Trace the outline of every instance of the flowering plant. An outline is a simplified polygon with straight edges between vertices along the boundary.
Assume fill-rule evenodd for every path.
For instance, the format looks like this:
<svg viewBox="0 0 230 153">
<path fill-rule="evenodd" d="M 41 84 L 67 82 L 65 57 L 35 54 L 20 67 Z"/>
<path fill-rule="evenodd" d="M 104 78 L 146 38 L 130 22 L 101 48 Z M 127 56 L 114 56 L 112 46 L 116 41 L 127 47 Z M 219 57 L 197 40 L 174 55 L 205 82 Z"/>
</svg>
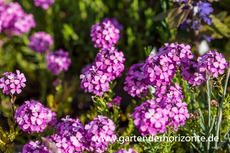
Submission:
<svg viewBox="0 0 230 153">
<path fill-rule="evenodd" d="M 228 85 L 230 69 L 229 55 L 223 50 L 229 50 L 230 17 L 227 2 L 207 0 L 178 0 L 164 1 L 140 0 L 128 1 L 118 0 L 115 5 L 114 1 L 92 0 L 65 1 L 57 0 L 34 0 L 34 4 L 29 1 L 10 2 L 12 0 L 0 0 L 0 51 L 1 55 L 0 60 L 1 75 L 0 80 L 0 141 L 0 152 L 45 153 L 138 153 L 204 152 L 230 152 L 230 136 L 229 132 L 230 120 L 230 98 Z M 206 48 L 202 48 L 204 43 Z"/>
</svg>

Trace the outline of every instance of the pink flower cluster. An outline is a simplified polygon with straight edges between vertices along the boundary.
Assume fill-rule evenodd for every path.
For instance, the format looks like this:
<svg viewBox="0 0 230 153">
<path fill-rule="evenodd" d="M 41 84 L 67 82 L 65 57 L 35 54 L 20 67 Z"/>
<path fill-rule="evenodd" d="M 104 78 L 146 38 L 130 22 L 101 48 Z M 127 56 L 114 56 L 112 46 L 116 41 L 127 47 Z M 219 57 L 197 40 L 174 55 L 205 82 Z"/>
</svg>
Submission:
<svg viewBox="0 0 230 153">
<path fill-rule="evenodd" d="M 178 71 L 177 70 L 178 66 L 184 80 L 188 80 L 188 83 L 193 85 L 193 86 L 202 84 L 206 79 L 205 73 L 206 69 L 209 72 L 211 77 L 218 77 L 219 74 L 223 74 L 228 65 L 226 60 L 223 55 L 215 50 L 214 51 L 210 51 L 206 54 L 198 58 L 197 62 L 191 61 L 193 60 L 193 56 L 190 49 L 189 45 L 180 44 L 176 43 L 168 44 L 166 42 L 165 47 L 159 49 L 159 51 L 156 55 L 150 54 L 146 61 L 142 63 L 133 65 L 127 74 L 124 85 L 124 90 L 128 92 L 132 97 L 136 96 L 141 97 L 141 94 L 145 95 L 148 91 L 148 85 L 157 86 L 155 87 L 161 88 L 161 86 L 171 85 L 171 80 L 175 75 Z"/>
<path fill-rule="evenodd" d="M 89 151 L 92 152 L 97 152 L 101 151 L 102 152 L 107 150 L 107 147 L 109 143 L 114 143 L 117 138 L 117 137 L 114 133 L 116 127 L 112 120 L 107 118 L 107 117 L 100 115 L 98 115 L 94 120 L 85 125 L 86 135 L 86 139 L 89 143 Z"/>
<path fill-rule="evenodd" d="M 41 145 L 41 142 L 37 141 L 33 142 L 35 141 L 30 140 L 29 143 L 24 145 L 23 148 L 23 153 L 50 153 L 52 152 L 48 150 L 46 146 L 44 146 L 43 142 Z"/>
<path fill-rule="evenodd" d="M 169 85 L 171 84 L 171 80 L 174 76 L 178 67 L 185 63 L 189 62 L 193 57 L 189 45 L 180 44 L 176 43 L 168 44 L 166 42 L 165 47 L 159 49 L 159 51 L 156 55 L 150 54 L 148 58 L 146 59 L 144 67 L 149 77 L 150 84 L 158 87 L 162 85 Z"/>
<path fill-rule="evenodd" d="M 131 148 L 130 148 L 127 150 L 120 149 L 116 152 L 113 153 L 137 153 L 139 152 L 135 151 Z"/>
<path fill-rule="evenodd" d="M 70 118 L 69 117 L 68 115 L 67 117 L 62 119 L 63 122 L 57 124 L 56 129 L 57 127 L 57 134 L 51 136 L 51 141 L 55 142 L 57 147 L 58 147 L 59 151 L 71 153 L 76 151 L 77 152 L 83 152 L 88 146 L 87 147 L 87 142 L 85 139 L 85 135 L 86 133 L 84 127 L 80 122 L 82 122 L 78 119 L 74 119 Z"/>
<path fill-rule="evenodd" d="M 97 67 L 109 76 L 109 80 L 114 80 L 115 78 L 116 77 L 114 76 L 119 77 L 123 74 L 120 73 L 124 70 L 124 61 L 125 61 L 123 52 L 118 52 L 118 50 L 114 48 L 116 47 L 112 47 L 110 48 L 102 49 L 102 51 L 98 53 L 96 59 L 95 58 L 96 65 Z"/>
<path fill-rule="evenodd" d="M 3 74 L 1 74 L 5 76 L 1 78 L 0 79 L 0 88 L 1 88 L 3 93 L 6 94 L 16 94 L 14 93 L 20 94 L 22 90 L 20 89 L 23 88 L 27 85 L 25 85 L 26 79 L 23 73 L 19 73 L 21 72 L 18 70 L 16 70 L 17 75 L 11 72 L 6 72 Z"/>
<path fill-rule="evenodd" d="M 82 79 L 81 84 L 81 88 L 86 90 L 84 91 L 86 92 L 92 92 L 97 95 L 103 95 L 103 93 L 109 90 L 109 83 L 110 81 L 115 79 L 115 76 L 120 78 L 121 74 L 121 73 L 124 69 L 124 64 L 123 64 L 125 60 L 124 57 L 123 59 L 124 55 L 122 52 L 119 52 L 113 47 L 105 49 L 106 48 L 102 49 L 102 51 L 98 53 L 96 58 L 95 60 L 95 64 L 92 64 L 91 68 L 87 69 L 89 70 L 85 70 L 84 69 L 85 73 L 80 75 L 80 79 Z"/>
<path fill-rule="evenodd" d="M 112 102 L 108 102 L 108 108 L 117 107 L 119 110 L 120 106 L 120 102 L 122 98 L 119 96 L 115 96 L 117 97 L 113 99 Z"/>
<path fill-rule="evenodd" d="M 51 144 L 49 143 L 54 143 L 56 146 L 59 152 L 66 153 L 81 153 L 86 151 L 89 152 L 93 152 L 97 153 L 106 151 L 108 147 L 109 143 L 114 143 L 116 139 L 117 141 L 117 137 L 114 133 L 115 129 L 115 125 L 114 124 L 111 120 L 104 116 L 100 115 L 98 115 L 94 120 L 85 125 L 85 127 L 81 124 L 79 119 L 73 119 L 68 116 L 67 117 L 62 119 L 62 122 L 57 124 L 56 129 L 57 127 L 57 134 L 52 135 L 49 137 L 45 138 L 51 142 L 47 142 L 46 146 L 50 146 Z M 26 152 L 32 150 L 36 151 L 36 150 L 40 151 L 43 149 L 40 145 L 39 147 L 39 142 L 33 143 L 35 142 L 29 142 L 29 144 L 24 145 L 23 149 L 23 153 L 28 153 Z"/>
<path fill-rule="evenodd" d="M 71 59 L 68 57 L 69 53 L 65 51 L 64 51 L 61 49 L 60 49 L 56 51 L 46 55 L 47 67 L 47 69 L 51 71 L 54 74 L 52 75 L 57 75 L 61 73 L 63 70 L 67 71 L 71 63 Z"/>
<path fill-rule="evenodd" d="M 22 105 L 16 110 L 15 119 L 16 119 L 19 126 L 23 131 L 27 131 L 28 133 L 41 132 L 48 126 L 52 124 L 56 123 L 56 115 L 49 109 L 44 107 L 40 102 L 35 100 L 30 100 L 32 101 L 25 101 L 23 105 Z"/>
<path fill-rule="evenodd" d="M 144 62 L 140 63 L 138 63 L 131 66 L 130 69 L 126 75 L 125 81 L 124 84 L 124 90 L 128 92 L 130 95 L 134 97 L 137 96 L 140 98 L 141 97 L 141 93 L 145 96 L 148 91 L 148 84 L 150 84 L 149 82 L 148 75 L 149 74 L 145 73 L 145 69 L 143 68 Z"/>
<path fill-rule="evenodd" d="M 34 33 L 34 35 L 32 36 L 30 36 L 29 41 L 30 41 L 29 48 L 34 51 L 38 53 L 48 52 L 50 50 L 50 46 L 54 43 L 52 38 L 51 35 L 41 31 L 39 32 Z"/>
<path fill-rule="evenodd" d="M 176 82 L 175 84 L 175 88 L 173 85 L 169 86 L 164 86 L 158 87 L 157 86 L 156 91 L 154 95 L 156 99 L 156 103 L 157 101 L 161 106 L 165 107 L 169 104 L 174 104 L 181 103 L 183 98 L 185 97 L 182 94 L 181 88 L 182 89 Z"/>
<path fill-rule="evenodd" d="M 177 131 L 179 127 L 185 124 L 185 120 L 190 117 L 187 108 L 187 103 L 183 103 L 169 104 L 164 107 L 163 107 L 156 102 L 156 100 L 151 99 L 153 100 L 148 100 L 139 106 L 134 109 L 135 111 L 133 115 L 134 123 L 137 128 L 138 128 L 142 135 L 150 134 L 151 135 L 157 135 L 158 132 L 162 133 L 167 132 L 167 128 L 166 127 L 171 125 L 172 128 L 176 131 Z"/>
<path fill-rule="evenodd" d="M 36 6 L 40 6 L 44 9 L 48 9 L 50 5 L 54 3 L 56 1 L 54 0 L 34 0 L 34 2 Z"/>
<path fill-rule="evenodd" d="M 11 36 L 18 35 L 18 36 L 24 34 L 22 33 L 27 33 L 31 30 L 30 29 L 35 27 L 36 25 L 34 18 L 32 14 L 26 14 L 20 5 L 16 2 L 12 2 L 8 4 L 0 3 L 0 33 L 2 29 L 6 34 L 7 34 Z"/>
<path fill-rule="evenodd" d="M 118 43 L 120 30 L 115 27 L 109 19 L 108 21 L 96 24 L 91 27 L 91 32 L 90 36 L 92 37 L 92 41 L 95 43 L 94 47 L 97 48 L 99 48 L 98 47 L 102 49 L 102 48 L 106 48 L 111 47 Z"/>
<path fill-rule="evenodd" d="M 222 54 L 217 52 L 215 49 L 214 51 L 210 51 L 203 55 L 199 57 L 198 56 L 197 63 L 193 62 L 189 62 L 184 64 L 181 68 L 182 74 L 181 72 L 181 76 L 183 76 L 185 80 L 188 80 L 188 83 L 193 85 L 193 86 L 202 84 L 203 82 L 207 80 L 206 75 L 206 71 L 210 73 L 211 74 L 207 74 L 211 76 L 208 77 L 214 78 L 219 76 L 219 74 L 223 74 L 225 70 L 228 66 L 228 64 L 226 60 Z"/>
</svg>

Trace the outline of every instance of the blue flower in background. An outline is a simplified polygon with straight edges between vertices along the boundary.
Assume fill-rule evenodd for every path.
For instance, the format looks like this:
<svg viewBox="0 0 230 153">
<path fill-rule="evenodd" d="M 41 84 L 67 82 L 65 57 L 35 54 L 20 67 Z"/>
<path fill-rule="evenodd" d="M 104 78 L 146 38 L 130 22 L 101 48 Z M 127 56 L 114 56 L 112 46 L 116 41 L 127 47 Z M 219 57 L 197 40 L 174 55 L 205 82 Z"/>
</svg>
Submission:
<svg viewBox="0 0 230 153">
<path fill-rule="evenodd" d="M 211 6 L 211 3 L 210 3 L 199 1 L 198 4 L 198 12 L 199 12 L 201 16 L 208 16 L 213 12 L 213 8 L 209 6 Z"/>
</svg>

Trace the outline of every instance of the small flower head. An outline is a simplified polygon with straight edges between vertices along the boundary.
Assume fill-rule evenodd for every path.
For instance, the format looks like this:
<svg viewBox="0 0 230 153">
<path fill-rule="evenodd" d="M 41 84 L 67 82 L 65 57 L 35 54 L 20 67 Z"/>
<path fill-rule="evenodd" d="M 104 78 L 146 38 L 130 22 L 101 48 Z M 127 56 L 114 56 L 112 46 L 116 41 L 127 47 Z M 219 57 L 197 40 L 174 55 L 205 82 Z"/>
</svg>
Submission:
<svg viewBox="0 0 230 153">
<path fill-rule="evenodd" d="M 85 125 L 86 134 L 86 138 L 89 143 L 89 151 L 92 152 L 98 152 L 99 150 L 103 152 L 104 151 L 106 151 L 109 143 L 114 143 L 117 138 L 117 137 L 114 133 L 116 127 L 115 126 L 112 120 L 107 118 L 107 117 L 100 115 L 98 115 L 94 120 Z"/>
<path fill-rule="evenodd" d="M 92 40 L 95 44 L 94 47 L 97 48 L 99 48 L 98 47 L 102 49 L 102 48 L 106 48 L 111 47 L 118 43 L 120 30 L 115 27 L 109 19 L 108 21 L 96 24 L 91 27 L 91 34 Z"/>
<path fill-rule="evenodd" d="M 19 107 L 16 111 L 15 118 L 20 128 L 24 131 L 29 132 L 27 133 L 41 132 L 48 126 L 56 123 L 56 118 L 53 113 L 49 109 L 44 107 L 40 102 L 35 100 L 30 100 L 32 101 L 25 101 L 24 104 Z"/>
<path fill-rule="evenodd" d="M 71 63 L 71 59 L 68 57 L 69 53 L 65 51 L 64 51 L 61 49 L 60 49 L 56 51 L 46 55 L 47 67 L 47 69 L 51 71 L 54 74 L 52 75 L 57 75 L 61 73 L 63 71 L 67 71 Z"/>
<path fill-rule="evenodd" d="M 85 138 L 86 132 L 83 125 L 79 122 L 82 122 L 78 119 L 74 119 L 70 118 L 69 117 L 68 115 L 67 117 L 62 119 L 62 122 L 58 123 L 56 127 L 57 127 L 57 132 L 58 136 L 55 137 L 59 139 L 53 139 L 56 144 L 58 148 L 64 152 L 71 152 L 71 150 L 75 150 L 80 153 L 81 152 L 83 152 L 88 146 L 87 142 Z"/>
<path fill-rule="evenodd" d="M 10 36 L 15 36 L 15 35 L 19 36 L 23 34 L 23 33 L 27 33 L 31 30 L 30 29 L 35 27 L 36 25 L 34 18 L 32 14 L 26 14 L 20 5 L 16 2 L 12 2 L 8 4 L 4 4 L 0 3 L 1 7 L 0 14 L 0 26 L 3 31 Z"/>
<path fill-rule="evenodd" d="M 5 76 L 1 78 L 0 79 L 0 88 L 1 88 L 3 93 L 6 94 L 16 94 L 14 93 L 20 94 L 22 90 L 20 89 L 23 88 L 27 85 L 25 85 L 26 79 L 23 73 L 19 73 L 21 72 L 18 70 L 16 70 L 17 73 L 15 74 L 11 72 L 6 72 L 3 74 L 1 74 Z"/>
<path fill-rule="evenodd" d="M 37 52 L 38 53 L 48 52 L 50 50 L 50 46 L 53 44 L 53 40 L 51 36 L 49 36 L 51 35 L 44 32 L 41 31 L 36 33 L 32 36 L 31 35 L 29 40 L 30 40 L 29 48 L 33 51 Z"/>
<path fill-rule="evenodd" d="M 113 99 L 112 102 L 108 102 L 108 108 L 117 107 L 119 110 L 120 106 L 120 102 L 122 98 L 118 96 L 115 96 L 117 97 Z"/>
</svg>

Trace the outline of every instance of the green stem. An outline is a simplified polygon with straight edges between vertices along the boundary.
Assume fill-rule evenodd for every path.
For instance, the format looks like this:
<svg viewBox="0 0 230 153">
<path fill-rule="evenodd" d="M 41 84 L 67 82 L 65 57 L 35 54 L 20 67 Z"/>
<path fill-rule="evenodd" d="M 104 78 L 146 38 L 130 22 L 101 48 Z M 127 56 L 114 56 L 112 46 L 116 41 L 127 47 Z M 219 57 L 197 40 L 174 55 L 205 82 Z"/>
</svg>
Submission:
<svg viewBox="0 0 230 153">
<path fill-rule="evenodd" d="M 13 127 L 15 127 L 15 112 L 14 105 L 15 101 L 12 93 L 11 95 L 10 93 L 12 101 L 11 103 L 12 105 L 12 113 L 13 123 Z"/>
<path fill-rule="evenodd" d="M 222 118 L 223 104 L 226 93 L 227 86 L 230 72 L 230 61 L 228 64 L 227 76 L 226 77 L 225 85 L 222 97 L 220 102 L 218 106 L 218 110 L 217 121 L 217 125 L 216 136 L 219 138 L 221 124 Z M 218 148 L 217 141 L 215 141 L 215 152 L 216 152 Z"/>
<path fill-rule="evenodd" d="M 209 131 L 211 122 L 211 115 L 210 100 L 210 95 L 211 97 L 210 93 L 209 80 L 209 78 L 206 83 L 207 87 L 207 95 L 208 109 L 208 129 L 207 127 L 208 131 Z M 207 145 L 207 153 L 209 153 L 210 147 L 210 143 L 208 140 Z M 208 139 L 209 135 L 209 132 L 208 132 L 206 136 Z"/>
</svg>

